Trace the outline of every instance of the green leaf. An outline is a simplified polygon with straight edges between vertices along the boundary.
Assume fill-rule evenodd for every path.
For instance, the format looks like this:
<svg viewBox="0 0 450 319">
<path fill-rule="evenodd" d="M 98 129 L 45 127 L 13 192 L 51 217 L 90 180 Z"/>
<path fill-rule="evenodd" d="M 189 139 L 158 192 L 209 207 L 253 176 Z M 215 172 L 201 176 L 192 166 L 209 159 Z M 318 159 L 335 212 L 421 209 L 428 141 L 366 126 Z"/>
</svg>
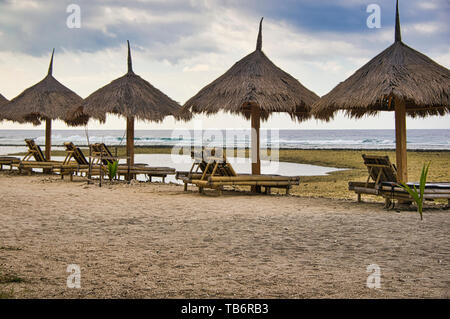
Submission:
<svg viewBox="0 0 450 319">
<path fill-rule="evenodd" d="M 108 176 L 111 181 L 116 178 L 118 166 L 118 161 L 113 161 L 115 162 L 108 162 L 107 166 L 108 172 Z"/>
<path fill-rule="evenodd" d="M 419 214 L 420 214 L 421 220 L 423 219 L 423 212 L 424 192 L 428 173 L 431 162 L 428 162 L 428 164 L 424 164 L 422 168 L 422 169 L 419 186 L 419 190 L 418 191 L 414 183 L 412 188 L 407 185 L 406 183 L 397 184 L 401 187 L 410 194 L 410 195 L 413 199 L 417 205 Z"/>
<path fill-rule="evenodd" d="M 414 189 L 414 190 L 410 188 L 407 184 L 403 183 L 399 184 L 399 186 L 403 188 L 403 189 L 407 191 L 417 204 L 420 200 L 419 195 L 417 191 L 417 190 Z"/>
</svg>

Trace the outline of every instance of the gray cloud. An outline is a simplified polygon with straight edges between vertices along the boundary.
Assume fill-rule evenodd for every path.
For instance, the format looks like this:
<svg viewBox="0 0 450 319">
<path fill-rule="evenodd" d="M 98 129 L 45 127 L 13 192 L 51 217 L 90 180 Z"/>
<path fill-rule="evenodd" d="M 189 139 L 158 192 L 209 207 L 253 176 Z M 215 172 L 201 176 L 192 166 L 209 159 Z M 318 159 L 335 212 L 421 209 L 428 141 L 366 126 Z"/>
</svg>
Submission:
<svg viewBox="0 0 450 319">
<path fill-rule="evenodd" d="M 47 55 L 53 47 L 70 51 L 94 52 L 123 46 L 126 39 L 130 40 L 135 48 L 145 50 L 153 58 L 176 63 L 181 59 L 206 53 L 219 53 L 224 50 L 219 41 L 211 32 L 212 26 L 225 10 L 238 12 L 254 23 L 262 16 L 275 23 L 284 23 L 292 29 L 324 42 L 337 41 L 346 42 L 353 41 L 356 46 L 368 52 L 376 52 L 386 47 L 390 41 L 375 41 L 377 36 L 392 30 L 394 19 L 394 0 L 365 1 L 361 0 L 322 1 L 304 0 L 300 1 L 288 0 L 281 1 L 259 0 L 238 1 L 234 0 L 186 0 L 153 1 L 137 0 L 122 1 L 118 0 L 93 1 L 87 0 L 0 0 L 0 51 L 19 52 L 35 56 Z M 405 31 L 413 36 L 405 38 L 405 42 L 420 50 L 425 49 L 445 53 L 448 49 L 448 37 L 449 2 L 442 0 L 429 1 L 425 6 L 423 0 L 400 1 L 402 20 Z M 382 30 L 371 30 L 364 25 L 368 14 L 364 11 L 367 5 L 373 2 L 379 3 L 382 8 Z M 81 7 L 82 29 L 69 29 L 66 25 L 67 14 L 66 9 L 70 3 L 76 3 Z M 313 60 L 333 54 L 333 47 L 325 52 L 312 54 L 300 51 L 298 57 Z"/>
<path fill-rule="evenodd" d="M 142 1 L 76 1 L 81 9 L 82 28 L 78 29 L 71 29 L 67 27 L 66 20 L 69 15 L 66 11 L 67 6 L 75 1 L 27 1 L 19 2 L 8 0 L 2 0 L 0 4 L 0 51 L 17 51 L 36 56 L 47 54 L 52 47 L 73 51 L 94 52 L 123 45 L 128 38 L 135 46 L 145 48 L 151 51 L 155 48 L 155 58 L 163 58 L 159 50 L 166 46 L 170 46 L 187 38 L 201 36 L 203 30 L 208 29 L 208 12 L 205 6 L 183 1 L 146 2 Z M 180 50 L 180 55 L 170 51 L 164 58 L 168 58 L 173 62 L 180 58 L 181 54 L 203 52 L 220 50 L 212 43 L 188 44 Z"/>
</svg>

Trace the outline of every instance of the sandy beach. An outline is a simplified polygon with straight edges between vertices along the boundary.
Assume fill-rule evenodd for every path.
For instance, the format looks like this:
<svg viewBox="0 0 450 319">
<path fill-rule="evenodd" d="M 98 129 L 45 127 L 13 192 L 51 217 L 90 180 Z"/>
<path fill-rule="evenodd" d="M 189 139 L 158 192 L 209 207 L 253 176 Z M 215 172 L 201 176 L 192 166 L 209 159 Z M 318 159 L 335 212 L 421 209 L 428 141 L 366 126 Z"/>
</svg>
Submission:
<svg viewBox="0 0 450 319">
<path fill-rule="evenodd" d="M 2 172 L 0 176 L 0 296 L 12 298 L 253 298 L 371 298 L 450 297 L 450 231 L 449 211 L 441 207 L 426 210 L 423 223 L 415 211 L 385 211 L 380 203 L 357 203 L 351 200 L 322 199 L 293 196 L 266 196 L 232 192 L 219 197 L 213 192 L 201 196 L 192 187 L 186 194 L 181 186 L 144 183 L 105 185 L 101 188 L 82 181 L 62 181 L 56 176 L 35 175 L 30 177 Z M 81 289 L 69 289 L 66 285 L 68 264 L 78 264 L 81 269 Z M 381 270 L 381 289 L 368 289 L 366 285 L 369 264 L 377 264 Z"/>
<path fill-rule="evenodd" d="M 102 306 L 109 309 L 135 310 L 117 299 L 135 300 L 150 313 L 164 313 L 164 317 L 203 318 L 290 318 L 292 313 L 305 314 L 304 305 L 337 313 L 339 303 L 353 312 L 362 299 L 411 299 L 417 307 L 416 299 L 450 299 L 450 61 L 448 1 L 384 1 L 378 4 L 359 1 L 121 1 L 0 1 L 0 150 L 0 299 L 8 299 L 13 313 L 27 309 L 36 312 L 37 300 L 76 300 L 114 300 Z M 32 307 L 19 307 L 15 299 L 31 300 Z M 334 299 L 316 307 L 312 299 Z"/>
</svg>

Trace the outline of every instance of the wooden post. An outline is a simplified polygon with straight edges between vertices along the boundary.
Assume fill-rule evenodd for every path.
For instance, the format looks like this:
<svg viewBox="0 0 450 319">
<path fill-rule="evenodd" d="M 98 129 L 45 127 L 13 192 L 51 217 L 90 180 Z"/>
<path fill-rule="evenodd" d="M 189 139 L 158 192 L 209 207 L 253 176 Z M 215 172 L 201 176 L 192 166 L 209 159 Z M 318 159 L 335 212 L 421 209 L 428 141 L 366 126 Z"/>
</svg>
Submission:
<svg viewBox="0 0 450 319">
<path fill-rule="evenodd" d="M 46 119 L 46 123 L 45 140 L 45 156 L 47 160 L 50 160 L 51 158 L 51 119 Z"/>
<path fill-rule="evenodd" d="M 252 142 L 251 148 L 252 170 L 252 175 L 261 175 L 260 150 L 260 109 L 258 105 L 252 104 L 251 109 L 251 125 L 252 129 L 251 136 L 251 144 Z M 252 192 L 261 193 L 261 186 L 252 186 Z"/>
<path fill-rule="evenodd" d="M 103 186 L 102 185 L 102 181 L 103 169 L 103 164 L 102 160 L 103 150 L 100 154 L 100 164 L 99 179 L 99 187 Z"/>
<path fill-rule="evenodd" d="M 130 167 L 134 165 L 134 117 L 127 117 L 127 163 L 128 167 Z M 130 180 L 132 176 L 128 176 L 128 180 Z"/>
<path fill-rule="evenodd" d="M 46 119 L 45 121 L 46 125 L 45 134 L 45 156 L 47 161 L 50 161 L 51 159 L 51 119 Z M 48 169 L 43 169 L 43 172 L 46 174 L 50 174 L 52 170 Z"/>
<path fill-rule="evenodd" d="M 88 180 L 91 180 L 92 172 L 92 145 L 89 145 L 89 161 L 88 176 Z"/>
<path fill-rule="evenodd" d="M 397 172 L 397 176 L 398 182 L 408 182 L 407 171 L 407 154 L 406 131 L 406 109 L 405 100 L 396 98 L 395 101 L 395 118 L 396 140 L 396 154 Z"/>
</svg>

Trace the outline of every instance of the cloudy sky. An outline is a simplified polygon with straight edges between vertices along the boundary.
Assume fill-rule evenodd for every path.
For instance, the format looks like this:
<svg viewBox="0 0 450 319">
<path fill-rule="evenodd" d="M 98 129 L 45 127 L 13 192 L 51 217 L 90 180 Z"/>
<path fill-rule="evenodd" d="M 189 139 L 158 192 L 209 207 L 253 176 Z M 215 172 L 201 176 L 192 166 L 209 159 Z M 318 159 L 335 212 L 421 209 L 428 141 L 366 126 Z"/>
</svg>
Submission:
<svg viewBox="0 0 450 319">
<path fill-rule="evenodd" d="M 295 77 L 305 86 L 322 96 L 393 42 L 395 7 L 395 0 L 245 0 L 70 0 L 0 0 L 0 93 L 11 99 L 43 78 L 47 72 L 51 49 L 55 47 L 54 77 L 83 97 L 126 72 L 126 39 L 131 41 L 134 71 L 181 104 L 207 84 L 222 74 L 237 61 L 255 49 L 259 19 L 264 16 L 263 33 L 263 50 L 274 63 Z M 448 68 L 450 64 L 450 2 L 446 0 L 400 0 L 400 7 L 403 41 Z M 288 116 L 274 115 L 262 127 L 280 128 L 333 129 L 371 128 L 375 129 L 394 128 L 393 114 L 385 113 L 379 116 L 355 120 L 337 116 L 334 121 L 326 123 L 313 120 L 301 123 L 292 122 Z M 149 129 L 182 127 L 225 128 L 250 127 L 246 120 L 226 114 L 208 117 L 198 116 L 189 123 L 176 122 L 170 118 L 159 124 L 138 122 L 136 129 Z M 408 118 L 408 128 L 450 128 L 450 116 L 415 120 Z M 381 28 L 368 28 L 366 22 L 370 14 L 366 10 L 371 3 L 381 7 Z M 114 129 L 125 129 L 125 120 L 110 115 L 105 125 L 90 121 L 89 128 Z M 68 7 L 73 3 L 81 8 L 81 28 L 67 27 Z M 3 122 L 0 129 L 18 128 L 23 129 L 40 127 Z M 67 126 L 59 122 L 53 126 L 61 129 Z"/>
</svg>

